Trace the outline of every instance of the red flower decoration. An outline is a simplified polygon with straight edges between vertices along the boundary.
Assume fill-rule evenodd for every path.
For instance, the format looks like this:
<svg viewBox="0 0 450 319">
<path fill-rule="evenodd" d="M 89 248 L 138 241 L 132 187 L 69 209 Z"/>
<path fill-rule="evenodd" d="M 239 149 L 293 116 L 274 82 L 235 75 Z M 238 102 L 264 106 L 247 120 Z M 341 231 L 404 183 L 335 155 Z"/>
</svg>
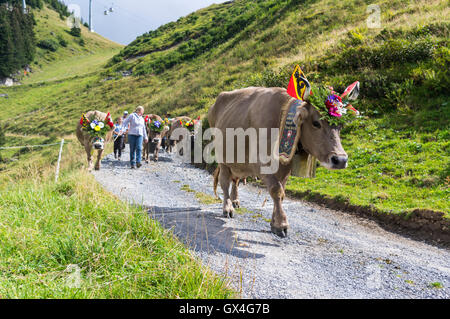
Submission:
<svg viewBox="0 0 450 319">
<path fill-rule="evenodd" d="M 114 127 L 114 123 L 112 122 L 110 113 L 108 112 L 106 117 L 105 120 L 105 121 L 110 128 L 113 128 Z"/>
</svg>

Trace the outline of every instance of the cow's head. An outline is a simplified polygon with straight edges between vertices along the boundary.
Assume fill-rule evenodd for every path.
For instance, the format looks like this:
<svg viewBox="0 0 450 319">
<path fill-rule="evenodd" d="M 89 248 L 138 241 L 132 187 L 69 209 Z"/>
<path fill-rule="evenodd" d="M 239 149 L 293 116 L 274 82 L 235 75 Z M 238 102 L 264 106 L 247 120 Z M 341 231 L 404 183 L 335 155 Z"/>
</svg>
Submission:
<svg viewBox="0 0 450 319">
<path fill-rule="evenodd" d="M 94 149 L 99 150 L 103 150 L 104 148 L 105 143 L 105 139 L 101 137 L 97 136 L 91 138 L 91 142 L 94 148 Z"/>
<path fill-rule="evenodd" d="M 168 126 L 164 126 L 163 130 L 160 132 L 156 132 L 149 129 L 149 139 L 150 139 L 152 143 L 156 143 L 157 144 L 161 142 L 164 137 L 165 137 L 169 130 L 169 128 Z"/>
<path fill-rule="evenodd" d="M 318 110 L 308 102 L 304 102 L 298 107 L 295 119 L 296 123 L 301 126 L 300 138 L 298 148 L 304 150 L 311 155 L 317 158 L 323 166 L 329 169 L 342 169 L 347 167 L 348 157 L 341 144 L 340 135 L 340 127 L 334 126 L 330 126 L 326 120 L 321 120 L 321 116 Z"/>
</svg>

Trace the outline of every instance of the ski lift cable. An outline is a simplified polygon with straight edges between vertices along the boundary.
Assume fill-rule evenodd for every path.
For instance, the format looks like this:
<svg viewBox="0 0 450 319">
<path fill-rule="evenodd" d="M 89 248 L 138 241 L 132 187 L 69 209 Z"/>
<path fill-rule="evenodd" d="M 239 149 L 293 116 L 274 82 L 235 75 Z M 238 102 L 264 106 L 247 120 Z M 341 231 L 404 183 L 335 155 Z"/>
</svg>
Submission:
<svg viewBox="0 0 450 319">
<path fill-rule="evenodd" d="M 112 7 L 113 11 L 112 12 L 116 11 L 114 8 L 114 7 L 120 11 L 122 11 L 130 17 L 136 19 L 140 20 L 143 22 L 148 23 L 150 19 L 146 19 L 137 15 L 129 10 L 117 5 L 117 4 L 108 5 L 104 2 L 101 0 L 96 0 L 100 3 L 105 7 L 109 7 L 111 9 Z"/>
</svg>

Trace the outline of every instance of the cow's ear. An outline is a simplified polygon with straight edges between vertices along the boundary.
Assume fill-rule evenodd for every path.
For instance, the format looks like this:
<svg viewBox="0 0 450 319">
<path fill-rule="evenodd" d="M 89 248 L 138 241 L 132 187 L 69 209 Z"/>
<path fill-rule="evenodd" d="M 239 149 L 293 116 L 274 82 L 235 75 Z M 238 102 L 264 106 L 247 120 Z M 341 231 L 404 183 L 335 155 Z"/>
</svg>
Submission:
<svg viewBox="0 0 450 319">
<path fill-rule="evenodd" d="M 297 110 L 294 119 L 294 123 L 296 123 L 298 125 L 302 122 L 308 117 L 309 113 L 308 109 L 307 108 L 307 102 L 302 102 L 297 108 Z"/>
</svg>

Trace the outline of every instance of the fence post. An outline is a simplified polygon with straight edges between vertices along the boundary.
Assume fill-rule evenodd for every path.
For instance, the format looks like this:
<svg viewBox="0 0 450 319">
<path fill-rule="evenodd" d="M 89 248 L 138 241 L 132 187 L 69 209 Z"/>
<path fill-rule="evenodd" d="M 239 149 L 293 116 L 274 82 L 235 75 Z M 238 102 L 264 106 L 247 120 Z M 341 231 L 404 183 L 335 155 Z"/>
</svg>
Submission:
<svg viewBox="0 0 450 319">
<path fill-rule="evenodd" d="M 61 155 L 62 157 L 62 151 L 64 143 L 64 139 L 62 139 L 61 142 L 60 146 L 59 155 L 57 163 L 55 178 L 55 182 L 57 182 L 58 181 L 60 165 Z"/>
</svg>

